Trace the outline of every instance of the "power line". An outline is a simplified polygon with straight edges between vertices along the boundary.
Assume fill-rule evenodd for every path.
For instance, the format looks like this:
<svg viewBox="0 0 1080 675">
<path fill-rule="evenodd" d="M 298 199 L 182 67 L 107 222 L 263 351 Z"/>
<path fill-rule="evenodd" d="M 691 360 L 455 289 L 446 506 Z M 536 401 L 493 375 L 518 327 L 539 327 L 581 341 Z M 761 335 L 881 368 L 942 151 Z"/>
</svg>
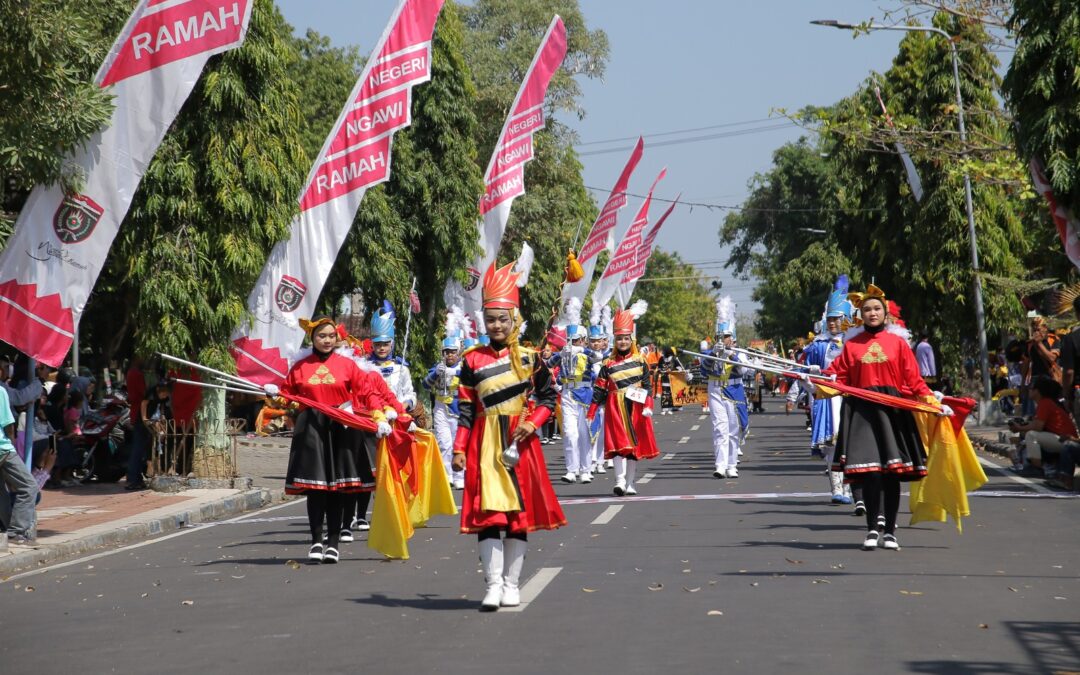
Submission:
<svg viewBox="0 0 1080 675">
<path fill-rule="evenodd" d="M 800 128 L 800 125 L 791 122 L 736 131 L 704 135 L 649 144 L 651 148 L 660 147 L 702 141 L 741 136 L 781 129 Z M 578 153 L 580 157 L 614 153 L 633 149 L 633 145 Z"/>
<path fill-rule="evenodd" d="M 776 213 L 815 213 L 838 212 L 842 213 L 851 212 L 875 212 L 884 211 L 884 208 L 817 208 L 797 209 L 791 208 L 781 209 L 757 208 L 681 200 L 665 199 L 654 195 L 651 200 L 666 203 L 672 203 L 690 206 L 691 210 L 695 207 L 701 207 L 711 210 L 716 209 L 749 212 Z M 585 185 L 585 189 L 602 194 L 610 194 L 610 188 L 602 188 Z M 635 193 L 625 192 L 625 196 L 644 199 L 645 195 Z"/>
<path fill-rule="evenodd" d="M 596 145 L 625 141 L 636 141 L 639 137 L 650 138 L 662 137 L 721 128 L 727 128 L 770 121 L 776 118 L 767 117 L 737 122 L 725 123 L 701 127 L 691 128 L 687 128 L 676 130 L 616 138 L 578 143 L 577 147 Z"/>
</svg>

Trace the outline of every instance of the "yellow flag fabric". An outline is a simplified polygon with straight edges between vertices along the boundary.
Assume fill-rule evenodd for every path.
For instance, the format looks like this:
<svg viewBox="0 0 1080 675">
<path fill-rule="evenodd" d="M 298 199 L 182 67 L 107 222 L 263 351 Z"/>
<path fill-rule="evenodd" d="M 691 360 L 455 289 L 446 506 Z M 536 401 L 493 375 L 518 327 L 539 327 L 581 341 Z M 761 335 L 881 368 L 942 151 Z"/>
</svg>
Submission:
<svg viewBox="0 0 1080 675">
<path fill-rule="evenodd" d="M 414 533 L 407 507 L 408 500 L 400 476 L 400 467 L 395 467 L 385 438 L 379 440 L 377 450 L 377 487 L 374 498 L 371 527 L 368 538 L 368 547 L 392 558 L 409 559 L 407 541 Z"/>
<path fill-rule="evenodd" d="M 435 515 L 454 515 L 458 513 L 439 449 L 434 435 L 426 430 L 419 429 L 414 432 L 415 442 L 414 461 L 420 465 L 415 468 L 418 472 L 417 493 L 411 496 L 408 507 L 409 520 L 414 527 L 425 527 L 429 519 Z M 408 493 L 408 482 L 403 475 L 403 485 Z"/>
<path fill-rule="evenodd" d="M 967 495 L 986 483 L 987 479 L 965 430 L 961 428 L 958 435 L 949 418 L 925 413 L 914 413 L 915 419 L 928 454 L 927 475 L 922 481 L 911 484 L 909 505 L 912 515 L 910 523 L 929 522 L 945 522 L 949 514 L 953 517 L 958 531 L 962 531 L 962 518 L 971 514 Z"/>
<path fill-rule="evenodd" d="M 514 512 L 523 510 L 513 480 L 501 460 L 503 447 L 498 417 L 492 415 L 484 419 L 485 426 L 480 446 L 479 469 L 481 497 L 481 509 L 485 511 Z"/>
</svg>

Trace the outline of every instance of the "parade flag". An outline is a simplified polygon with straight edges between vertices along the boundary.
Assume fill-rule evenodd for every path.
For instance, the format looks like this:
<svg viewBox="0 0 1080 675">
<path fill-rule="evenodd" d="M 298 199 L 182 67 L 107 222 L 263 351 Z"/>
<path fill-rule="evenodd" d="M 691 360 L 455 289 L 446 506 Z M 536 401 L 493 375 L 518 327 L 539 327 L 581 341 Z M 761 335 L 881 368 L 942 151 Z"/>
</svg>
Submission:
<svg viewBox="0 0 1080 675">
<path fill-rule="evenodd" d="M 1038 159 L 1032 158 L 1029 164 L 1032 180 L 1037 191 L 1044 196 L 1049 206 L 1052 218 L 1057 229 L 1067 256 L 1074 265 L 1080 268 L 1080 221 L 1062 205 L 1057 201 L 1042 164 Z"/>
<path fill-rule="evenodd" d="M 561 18 L 557 14 L 549 26 L 529 67 L 505 122 L 484 175 L 485 191 L 479 202 L 480 220 L 478 224 L 481 257 L 468 268 L 469 279 L 465 285 L 453 280 L 448 283 L 443 296 L 447 307 L 459 306 L 470 316 L 481 309 L 481 276 L 495 260 L 505 231 L 512 204 L 515 198 L 525 193 L 524 176 L 524 165 L 533 158 L 533 134 L 545 126 L 543 104 L 549 82 L 565 57 L 567 47 L 565 27 Z"/>
<path fill-rule="evenodd" d="M 606 267 L 593 293 L 593 307 L 601 307 L 607 304 L 622 281 L 624 273 L 635 264 L 638 249 L 643 242 L 643 232 L 648 223 L 648 213 L 655 187 L 666 175 L 666 167 L 659 174 L 650 188 L 635 218 L 627 230 L 621 242 Z"/>
<path fill-rule="evenodd" d="M 561 307 L 565 308 L 568 300 L 574 298 L 584 301 L 592 280 L 599 254 L 603 250 L 614 251 L 614 230 L 617 224 L 618 213 L 627 203 L 626 191 L 629 181 L 643 154 L 644 141 L 640 136 L 636 145 L 603 206 L 595 220 L 591 229 L 576 256 L 584 271 L 583 277 L 578 282 L 568 282 L 563 287 Z"/>
<path fill-rule="evenodd" d="M 311 317 L 324 285 L 366 191 L 389 179 L 393 133 L 411 124 L 411 88 L 431 78 L 431 41 L 435 23 L 444 0 L 401 0 L 364 67 L 345 106 L 327 138 L 299 196 L 300 214 L 291 222 L 289 239 L 276 245 L 247 301 L 252 320 L 240 326 L 233 336 L 233 354 L 240 377 L 259 384 L 278 383 L 286 377 L 292 356 L 299 348 L 305 336 L 298 319 Z"/>
<path fill-rule="evenodd" d="M 923 190 L 921 179 L 913 162 L 908 152 L 902 142 L 899 139 L 895 141 L 896 150 L 900 157 L 907 177 L 907 180 L 913 196 L 917 202 L 921 201 L 923 194 Z M 894 133 L 896 133 L 896 128 L 891 116 L 888 112 L 880 92 L 880 88 L 875 87 L 874 91 L 881 107 L 887 123 Z"/>
<path fill-rule="evenodd" d="M 621 307 L 627 306 L 637 282 L 644 274 L 647 262 L 651 255 L 655 241 L 662 226 L 675 207 L 681 196 L 680 192 L 650 230 L 637 250 L 636 257 L 634 265 L 627 269 L 620 284 L 616 290 L 616 299 Z"/>
<path fill-rule="evenodd" d="M 15 230 L 0 256 L 0 339 L 39 361 L 58 367 L 69 351 L 90 294 L 143 175 L 161 141 L 192 90 L 209 58 L 243 43 L 250 17 L 252 0 L 140 0 L 93 80 L 100 88 L 109 88 L 115 106 L 110 121 L 64 160 L 65 172 L 78 176 L 78 192 L 59 184 L 35 186 L 16 222 Z"/>
</svg>

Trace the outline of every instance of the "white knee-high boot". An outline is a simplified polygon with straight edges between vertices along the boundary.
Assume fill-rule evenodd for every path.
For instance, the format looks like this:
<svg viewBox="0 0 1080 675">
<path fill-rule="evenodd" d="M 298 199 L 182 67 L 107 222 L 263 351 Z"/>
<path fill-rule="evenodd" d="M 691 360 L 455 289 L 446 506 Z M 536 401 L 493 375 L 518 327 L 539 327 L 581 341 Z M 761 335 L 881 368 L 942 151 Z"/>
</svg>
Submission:
<svg viewBox="0 0 1080 675">
<path fill-rule="evenodd" d="M 480 611 L 495 611 L 501 604 L 503 589 L 504 555 L 503 541 L 499 538 L 490 538 L 479 541 L 479 547 L 480 557 L 484 571 L 486 584 L 486 592 L 480 606 Z"/>
<path fill-rule="evenodd" d="M 618 496 L 624 496 L 626 488 L 627 458 L 617 455 L 614 459 L 614 468 L 616 475 L 616 481 L 614 489 L 614 494 Z"/>
<path fill-rule="evenodd" d="M 627 465 L 626 474 L 626 494 L 631 495 L 637 494 L 636 488 L 634 486 L 634 482 L 636 475 L 637 460 L 625 459 Z"/>
<path fill-rule="evenodd" d="M 505 565 L 501 601 L 501 607 L 512 607 L 520 605 L 520 599 L 519 582 L 527 548 L 527 542 L 513 538 L 506 538 L 503 543 L 503 548 Z"/>
</svg>

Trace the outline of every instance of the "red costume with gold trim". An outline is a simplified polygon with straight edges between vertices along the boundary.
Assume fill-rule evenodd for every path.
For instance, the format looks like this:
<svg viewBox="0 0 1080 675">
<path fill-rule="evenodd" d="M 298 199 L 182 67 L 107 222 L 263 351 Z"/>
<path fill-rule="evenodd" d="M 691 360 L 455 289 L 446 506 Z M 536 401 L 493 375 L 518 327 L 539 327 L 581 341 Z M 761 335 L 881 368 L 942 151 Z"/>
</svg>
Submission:
<svg viewBox="0 0 1080 675">
<path fill-rule="evenodd" d="M 653 406 L 653 397 L 650 388 L 650 371 L 647 361 L 635 348 L 623 356 L 615 352 L 603 362 L 593 388 L 593 400 L 589 414 L 591 419 L 597 406 L 604 405 L 604 432 L 605 460 L 619 456 L 639 460 L 650 459 L 659 455 L 654 434 L 652 419 L 643 415 L 642 411 Z M 630 387 L 640 387 L 646 391 L 645 403 L 634 402 L 625 396 Z"/>
</svg>

